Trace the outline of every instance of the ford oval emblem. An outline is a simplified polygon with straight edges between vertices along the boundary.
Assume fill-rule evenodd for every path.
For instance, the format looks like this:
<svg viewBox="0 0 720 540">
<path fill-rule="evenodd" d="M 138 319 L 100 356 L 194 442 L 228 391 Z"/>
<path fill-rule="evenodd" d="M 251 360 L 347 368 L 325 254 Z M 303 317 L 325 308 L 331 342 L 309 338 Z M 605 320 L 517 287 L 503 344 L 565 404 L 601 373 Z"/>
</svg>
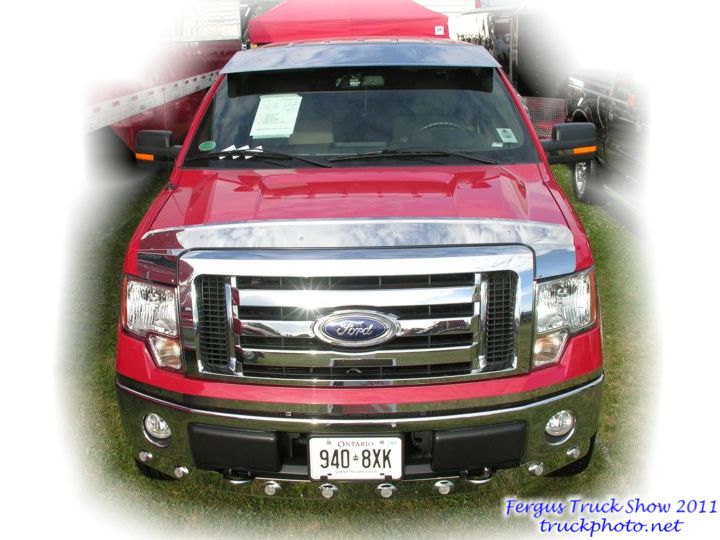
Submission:
<svg viewBox="0 0 720 540">
<path fill-rule="evenodd" d="M 316 321 L 314 325 L 314 332 L 317 338 L 329 344 L 345 347 L 367 347 L 383 343 L 393 338 L 400 328 L 398 321 L 390 315 L 369 311 L 338 311 Z"/>
</svg>

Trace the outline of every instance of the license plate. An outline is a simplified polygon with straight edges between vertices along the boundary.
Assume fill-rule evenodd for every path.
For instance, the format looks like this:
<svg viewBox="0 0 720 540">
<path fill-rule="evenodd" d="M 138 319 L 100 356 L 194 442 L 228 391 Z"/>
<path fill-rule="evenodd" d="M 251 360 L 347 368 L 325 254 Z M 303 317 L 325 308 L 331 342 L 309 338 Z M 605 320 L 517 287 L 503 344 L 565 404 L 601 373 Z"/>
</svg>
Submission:
<svg viewBox="0 0 720 540">
<path fill-rule="evenodd" d="M 309 441 L 309 455 L 310 475 L 313 480 L 367 480 L 400 479 L 402 475 L 402 439 L 398 437 L 312 437 Z"/>
</svg>

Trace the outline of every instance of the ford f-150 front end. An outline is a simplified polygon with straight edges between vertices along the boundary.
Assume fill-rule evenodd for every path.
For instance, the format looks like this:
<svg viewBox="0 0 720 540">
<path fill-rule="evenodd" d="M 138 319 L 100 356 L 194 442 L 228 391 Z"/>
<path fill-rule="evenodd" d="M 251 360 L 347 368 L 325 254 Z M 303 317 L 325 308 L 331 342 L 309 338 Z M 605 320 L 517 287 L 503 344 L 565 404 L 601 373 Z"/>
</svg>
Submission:
<svg viewBox="0 0 720 540">
<path fill-rule="evenodd" d="M 328 498 L 369 489 L 383 497 L 426 491 L 446 494 L 490 481 L 496 470 L 521 467 L 533 476 L 579 473 L 589 462 L 597 430 L 602 378 L 602 346 L 592 257 L 584 230 L 551 174 L 544 151 L 506 78 L 483 48 L 445 41 L 371 40 L 287 44 L 238 53 L 206 97 L 179 155 L 168 186 L 152 205 L 132 239 L 125 259 L 117 357 L 117 386 L 123 421 L 142 472 L 214 481 L 269 495 L 296 490 Z M 550 147 L 574 155 L 587 151 L 576 134 L 559 127 Z"/>
</svg>

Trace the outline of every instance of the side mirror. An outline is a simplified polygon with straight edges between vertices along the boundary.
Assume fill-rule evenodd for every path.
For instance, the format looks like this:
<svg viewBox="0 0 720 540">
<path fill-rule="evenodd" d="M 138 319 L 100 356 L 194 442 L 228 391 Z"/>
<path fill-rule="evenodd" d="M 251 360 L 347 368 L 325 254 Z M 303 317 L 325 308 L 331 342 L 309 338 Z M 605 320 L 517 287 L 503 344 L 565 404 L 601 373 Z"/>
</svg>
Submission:
<svg viewBox="0 0 720 540">
<path fill-rule="evenodd" d="M 172 144 L 173 132 L 168 130 L 145 130 L 137 132 L 135 140 L 136 146 L 135 156 L 138 161 L 145 162 L 156 162 L 163 163 L 174 162 L 179 154 L 181 146 Z"/>
<path fill-rule="evenodd" d="M 552 129 L 551 139 L 542 140 L 541 143 L 546 153 L 547 159 L 550 164 L 557 164 L 561 163 L 570 164 L 585 161 L 592 161 L 595 157 L 597 148 L 596 144 L 596 129 L 594 124 L 589 122 L 555 124 Z"/>
</svg>

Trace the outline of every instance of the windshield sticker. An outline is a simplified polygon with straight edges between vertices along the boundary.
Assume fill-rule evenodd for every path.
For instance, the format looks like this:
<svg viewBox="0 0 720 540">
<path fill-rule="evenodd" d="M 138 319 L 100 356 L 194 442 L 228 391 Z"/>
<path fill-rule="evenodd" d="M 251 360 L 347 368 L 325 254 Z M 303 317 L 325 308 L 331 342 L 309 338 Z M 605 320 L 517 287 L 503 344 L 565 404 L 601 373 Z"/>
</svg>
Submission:
<svg viewBox="0 0 720 540">
<path fill-rule="evenodd" d="M 302 97 L 296 94 L 283 94 L 279 95 L 269 95 L 260 97 L 260 103 L 258 107 L 250 133 L 251 136 L 257 139 L 264 138 L 285 138 L 289 137 L 293 134 L 297 117 L 302 99 Z"/>
<path fill-rule="evenodd" d="M 512 130 L 508 128 L 495 128 L 500 138 L 503 143 L 517 143 L 517 140 Z"/>
<path fill-rule="evenodd" d="M 209 141 L 205 141 L 201 143 L 198 145 L 198 149 L 203 152 L 208 152 L 214 150 L 216 146 L 216 142 L 211 140 Z"/>
<path fill-rule="evenodd" d="M 239 148 L 237 148 L 234 144 L 222 150 L 221 152 L 230 152 L 236 150 L 255 150 L 259 152 L 263 151 L 262 145 L 260 145 L 251 149 L 247 144 Z M 244 159 L 248 159 L 252 157 L 251 155 L 239 156 L 238 154 L 233 156 L 229 156 L 233 159 L 237 159 L 240 157 L 244 157 Z M 221 159 L 225 159 L 225 155 L 218 158 Z"/>
<path fill-rule="evenodd" d="M 496 148 L 502 148 L 504 145 L 504 143 L 500 142 L 492 142 L 491 147 Z"/>
</svg>

